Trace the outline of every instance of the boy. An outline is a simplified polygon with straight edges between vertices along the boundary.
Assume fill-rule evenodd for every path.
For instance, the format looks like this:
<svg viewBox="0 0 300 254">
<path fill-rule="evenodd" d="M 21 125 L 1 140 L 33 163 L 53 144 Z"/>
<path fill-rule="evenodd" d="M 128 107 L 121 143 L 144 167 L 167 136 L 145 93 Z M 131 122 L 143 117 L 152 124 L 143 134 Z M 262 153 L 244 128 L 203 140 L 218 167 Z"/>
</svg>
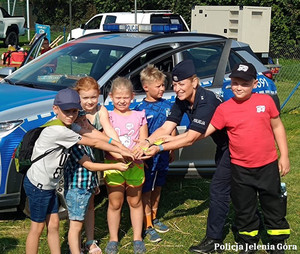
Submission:
<svg viewBox="0 0 300 254">
<path fill-rule="evenodd" d="M 231 80 L 231 88 L 234 94 L 234 97 L 220 105 L 216 110 L 205 135 L 207 136 L 216 130 L 226 128 L 229 136 L 229 145 L 232 169 L 232 178 L 231 197 L 236 215 L 235 219 L 238 232 L 239 243 L 242 248 L 241 253 L 255 253 L 257 244 L 259 240 L 258 232 L 259 228 L 259 220 L 256 213 L 257 207 L 257 193 L 259 198 L 260 203 L 264 217 L 264 221 L 271 243 L 271 253 L 284 253 L 283 246 L 284 240 L 288 238 L 290 234 L 289 225 L 285 218 L 286 212 L 286 205 L 280 197 L 280 176 L 286 175 L 290 169 L 287 141 L 284 127 L 279 117 L 279 113 L 273 100 L 269 95 L 252 93 L 252 90 L 257 87 L 256 71 L 255 67 L 249 63 L 241 63 L 234 67 L 230 76 Z M 274 138 L 278 146 L 281 156 L 278 162 Z"/>
<path fill-rule="evenodd" d="M 29 201 L 31 224 L 30 230 L 26 242 L 26 253 L 38 254 L 38 245 L 40 236 L 46 223 L 48 234 L 48 242 L 51 253 L 61 253 L 60 249 L 59 232 L 58 201 L 56 194 L 56 187 L 65 164 L 69 155 L 69 148 L 76 144 L 80 144 L 116 152 L 134 159 L 131 155 L 114 146 L 97 139 L 92 139 L 84 137 L 76 133 L 69 128 L 73 123 L 77 117 L 79 108 L 81 110 L 80 99 L 78 93 L 69 88 L 58 91 L 54 101 L 53 110 L 56 114 L 60 124 L 47 127 L 42 131 L 39 137 L 36 141 L 33 151 L 32 159 L 36 158 L 50 149 L 56 148 L 53 152 L 32 164 L 27 173 L 24 179 L 24 188 Z"/>
<path fill-rule="evenodd" d="M 91 147 L 79 145 L 74 145 L 71 149 L 69 158 L 66 164 L 64 175 L 65 192 L 64 192 L 68 209 L 70 224 L 68 238 L 71 254 L 80 254 L 81 231 L 84 220 L 86 220 L 85 223 L 87 240 L 86 245 L 86 249 L 89 253 L 102 254 L 101 250 L 97 245 L 97 241 L 94 240 L 94 233 L 93 235 L 94 228 L 87 228 L 92 225 L 89 221 L 94 219 L 94 208 L 88 213 L 89 202 L 93 201 L 91 198 L 93 194 L 97 193 L 98 189 L 98 184 L 97 171 L 101 171 L 109 169 L 117 169 L 121 171 L 127 171 L 127 165 L 123 163 L 110 164 L 98 163 L 94 163 L 95 159 Z M 87 118 L 85 116 L 85 111 L 80 111 L 75 122 L 79 124 L 82 127 L 88 129 L 89 125 Z"/>
<path fill-rule="evenodd" d="M 172 152 L 163 152 L 144 162 L 146 163 L 145 172 L 145 180 L 142 192 L 142 197 L 144 208 L 144 215 L 145 235 L 148 236 L 151 242 L 158 242 L 162 240 L 157 232 L 162 233 L 168 232 L 169 228 L 157 219 L 157 211 L 160 199 L 161 191 L 162 187 L 165 183 L 169 165 L 174 159 L 174 153 Z M 146 98 L 134 109 L 140 111 L 145 110 L 148 124 L 148 131 L 150 135 L 165 122 L 172 106 L 170 102 L 162 98 L 165 90 L 164 81 L 165 83 L 165 75 L 153 65 L 149 65 L 141 71 L 140 76 L 141 82 L 146 93 Z M 175 130 L 172 134 L 175 135 Z"/>
</svg>

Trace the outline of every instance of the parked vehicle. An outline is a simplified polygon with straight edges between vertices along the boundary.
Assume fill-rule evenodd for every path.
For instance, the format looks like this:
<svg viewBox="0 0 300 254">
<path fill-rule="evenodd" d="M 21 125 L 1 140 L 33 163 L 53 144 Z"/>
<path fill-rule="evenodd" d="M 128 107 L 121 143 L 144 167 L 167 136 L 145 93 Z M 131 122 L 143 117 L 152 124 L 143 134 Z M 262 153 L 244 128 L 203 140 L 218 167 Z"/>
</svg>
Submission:
<svg viewBox="0 0 300 254">
<path fill-rule="evenodd" d="M 69 33 L 67 40 L 73 39 L 88 34 L 98 32 L 103 32 L 103 25 L 110 23 L 123 23 L 132 24 L 136 23 L 141 24 L 182 24 L 182 31 L 189 31 L 187 24 L 181 15 L 172 13 L 169 11 L 160 11 L 137 11 L 137 22 L 135 22 L 135 12 L 123 12 L 101 13 L 94 16 L 88 21 L 84 24 L 83 24 L 78 28 L 72 30 L 70 35 Z"/>
<path fill-rule="evenodd" d="M 105 29 L 121 29 L 140 30 L 140 33 L 126 32 L 112 32 L 91 34 L 65 43 L 31 61 L 4 79 L 0 84 L 0 170 L 1 174 L 0 195 L 0 209 L 15 209 L 22 204 L 23 197 L 22 186 L 22 176 L 16 172 L 12 154 L 26 131 L 43 124 L 54 116 L 52 109 L 53 100 L 58 90 L 75 85 L 76 80 L 88 75 L 93 77 L 97 80 L 102 92 L 100 102 L 105 104 L 109 110 L 113 107 L 108 95 L 112 80 L 118 76 L 125 76 L 131 79 L 136 94 L 131 106 L 133 107 L 145 97 L 139 77 L 140 71 L 149 64 L 154 64 L 167 75 L 165 98 L 174 103 L 176 93 L 172 90 L 171 73 L 174 66 L 179 62 L 185 59 L 192 59 L 195 65 L 197 74 L 200 79 L 200 85 L 215 92 L 226 99 L 232 96 L 228 75 L 235 64 L 245 61 L 253 63 L 258 71 L 258 86 L 255 91 L 261 93 L 267 93 L 277 99 L 276 87 L 272 80 L 264 75 L 269 71 L 256 57 L 248 45 L 221 36 L 192 33 L 148 33 L 141 32 L 142 26 L 133 28 L 129 26 L 115 25 L 105 25 Z M 183 174 L 181 175 L 212 173 L 215 169 L 214 155 L 215 151 L 215 144 L 208 138 L 197 142 L 193 146 L 180 149 L 176 151 L 176 159 L 170 166 L 170 174 Z M 189 124 L 188 118 L 184 118 L 178 129 L 179 133 L 184 132 Z M 169 25 L 169 28 L 161 25 L 161 30 L 174 30 L 177 25 Z M 157 25 L 144 26 L 143 29 L 159 29 Z"/>
<path fill-rule="evenodd" d="M 7 12 L 4 8 L 0 7 L 0 39 L 4 41 L 5 46 L 12 45 L 18 45 L 19 39 L 19 35 L 24 35 L 25 33 L 25 28 L 24 26 L 25 22 L 25 18 L 20 16 L 12 16 L 9 14 Z"/>
</svg>

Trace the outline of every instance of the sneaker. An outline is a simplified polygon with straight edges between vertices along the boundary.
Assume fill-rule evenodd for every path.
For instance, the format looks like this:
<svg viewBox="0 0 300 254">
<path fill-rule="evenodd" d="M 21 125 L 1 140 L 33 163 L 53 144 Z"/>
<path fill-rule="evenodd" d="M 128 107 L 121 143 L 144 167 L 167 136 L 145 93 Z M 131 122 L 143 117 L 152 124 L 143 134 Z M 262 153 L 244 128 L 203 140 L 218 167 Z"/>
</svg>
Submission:
<svg viewBox="0 0 300 254">
<path fill-rule="evenodd" d="M 141 254 L 146 253 L 146 249 L 145 245 L 143 241 L 135 240 L 137 241 L 133 241 L 134 253 L 135 254 Z"/>
<path fill-rule="evenodd" d="M 165 233 L 169 231 L 169 228 L 164 224 L 157 219 L 154 219 L 152 222 L 154 227 L 157 232 L 161 233 Z"/>
<path fill-rule="evenodd" d="M 105 249 L 105 253 L 110 254 L 117 254 L 118 252 L 118 247 L 119 243 L 116 241 L 112 241 L 108 242 L 108 243 Z"/>
<path fill-rule="evenodd" d="M 156 231 L 153 227 L 148 227 L 145 231 L 145 237 L 148 237 L 150 242 L 160 242 L 162 240 L 158 233 Z"/>
<path fill-rule="evenodd" d="M 223 242 L 220 240 L 213 239 L 206 236 L 199 245 L 193 246 L 192 245 L 189 249 L 190 252 L 199 253 L 215 253 L 215 252 L 219 253 L 223 252 L 220 247 L 218 248 L 217 246 L 223 245 Z"/>
</svg>

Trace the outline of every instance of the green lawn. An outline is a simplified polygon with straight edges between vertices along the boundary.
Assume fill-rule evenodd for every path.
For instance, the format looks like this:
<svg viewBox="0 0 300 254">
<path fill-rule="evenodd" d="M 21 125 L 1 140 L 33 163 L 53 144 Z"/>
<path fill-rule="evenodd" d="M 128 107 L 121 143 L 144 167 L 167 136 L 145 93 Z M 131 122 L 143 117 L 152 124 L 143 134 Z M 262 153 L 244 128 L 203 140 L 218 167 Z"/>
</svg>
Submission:
<svg viewBox="0 0 300 254">
<path fill-rule="evenodd" d="M 162 235 L 163 241 L 157 244 L 152 244 L 146 240 L 146 246 L 149 253 L 165 254 L 184 253 L 188 253 L 188 249 L 192 244 L 196 244 L 205 235 L 206 221 L 208 210 L 209 184 L 211 179 L 184 179 L 177 177 L 168 178 L 167 184 L 163 189 L 161 205 L 159 212 L 159 217 L 172 229 L 167 233 Z M 300 186 L 298 182 L 300 178 L 299 165 L 300 156 L 299 152 L 300 146 L 300 121 L 299 114 L 283 114 L 282 119 L 286 127 L 290 151 L 291 171 L 283 180 L 287 184 L 288 196 L 288 212 L 287 217 L 291 227 L 291 236 L 287 243 L 291 245 L 297 245 L 299 251 L 288 251 L 285 253 L 300 253 Z M 0 247 L 1 253 L 16 254 L 24 253 L 25 245 L 25 241 L 30 225 L 30 220 L 13 214 L 0 214 Z M 107 198 L 104 196 L 103 200 L 99 198 L 96 208 L 96 224 L 95 231 L 96 239 L 100 240 L 100 245 L 103 250 L 108 240 L 108 232 L 106 220 L 106 216 Z M 120 253 L 133 253 L 131 241 L 132 241 L 132 230 L 130 224 L 128 209 L 127 205 L 124 205 L 120 233 L 121 238 Z M 62 253 L 68 253 L 67 242 L 68 221 L 64 220 L 60 222 L 60 232 L 62 247 Z M 230 229 L 233 221 L 233 214 L 231 210 L 225 229 L 225 242 L 229 244 L 234 244 L 234 240 L 233 235 Z M 40 253 L 49 253 L 45 232 L 40 241 Z M 231 250 L 224 253 L 234 253 Z M 257 253 L 266 253 L 264 250 Z"/>
</svg>

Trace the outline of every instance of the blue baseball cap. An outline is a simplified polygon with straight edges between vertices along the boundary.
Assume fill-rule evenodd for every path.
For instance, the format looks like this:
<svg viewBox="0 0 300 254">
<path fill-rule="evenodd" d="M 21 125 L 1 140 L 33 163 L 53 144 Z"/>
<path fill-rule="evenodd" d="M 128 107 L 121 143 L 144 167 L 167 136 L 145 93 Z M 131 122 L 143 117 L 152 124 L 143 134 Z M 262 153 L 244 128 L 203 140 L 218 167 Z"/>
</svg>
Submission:
<svg viewBox="0 0 300 254">
<path fill-rule="evenodd" d="M 77 91 L 74 90 L 70 88 L 66 88 L 59 91 L 56 96 L 53 104 L 59 107 L 63 110 L 76 109 L 82 109 L 80 102 L 80 97 Z"/>
<path fill-rule="evenodd" d="M 173 68 L 172 73 L 172 80 L 175 82 L 177 82 L 188 78 L 191 77 L 196 74 L 195 67 L 193 61 L 190 59 L 186 60 L 185 60 L 179 63 Z"/>
</svg>

